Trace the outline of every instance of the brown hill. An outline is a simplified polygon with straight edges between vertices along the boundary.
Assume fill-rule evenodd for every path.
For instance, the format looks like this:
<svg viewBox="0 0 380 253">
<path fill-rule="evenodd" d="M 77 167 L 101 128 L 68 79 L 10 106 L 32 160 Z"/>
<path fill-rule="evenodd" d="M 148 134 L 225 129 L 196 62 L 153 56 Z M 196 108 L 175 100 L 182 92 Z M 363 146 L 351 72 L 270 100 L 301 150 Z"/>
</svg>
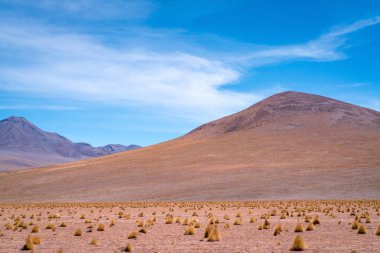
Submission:
<svg viewBox="0 0 380 253">
<path fill-rule="evenodd" d="M 270 199 L 331 199 L 380 198 L 380 113 L 375 111 L 320 96 L 294 92 L 285 92 L 270 97 L 236 114 L 208 123 L 177 139 L 137 150 L 57 166 L 4 174 L 0 174 L 0 200 L 7 201 L 93 201 L 190 200 Z"/>
</svg>

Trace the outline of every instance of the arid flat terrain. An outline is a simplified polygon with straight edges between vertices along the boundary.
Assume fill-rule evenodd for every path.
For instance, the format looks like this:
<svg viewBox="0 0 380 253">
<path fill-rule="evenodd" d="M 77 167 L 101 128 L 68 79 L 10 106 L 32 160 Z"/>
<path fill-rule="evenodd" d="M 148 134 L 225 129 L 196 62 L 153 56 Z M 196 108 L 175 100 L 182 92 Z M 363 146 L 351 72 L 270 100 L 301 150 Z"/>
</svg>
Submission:
<svg viewBox="0 0 380 253">
<path fill-rule="evenodd" d="M 74 253 L 97 252 L 123 252 L 128 245 L 133 248 L 132 252 L 289 252 L 297 235 L 303 240 L 303 244 L 297 244 L 307 252 L 380 252 L 380 201 L 265 201 L 263 202 L 193 202 L 121 203 L 33 204 L 1 205 L 0 218 L 0 244 L 1 252 L 21 252 L 30 235 L 29 247 L 34 248 L 34 252 L 69 252 Z M 129 238 L 134 232 L 137 238 Z M 32 240 L 41 241 L 34 244 Z M 186 230 L 189 235 L 185 235 Z"/>
</svg>

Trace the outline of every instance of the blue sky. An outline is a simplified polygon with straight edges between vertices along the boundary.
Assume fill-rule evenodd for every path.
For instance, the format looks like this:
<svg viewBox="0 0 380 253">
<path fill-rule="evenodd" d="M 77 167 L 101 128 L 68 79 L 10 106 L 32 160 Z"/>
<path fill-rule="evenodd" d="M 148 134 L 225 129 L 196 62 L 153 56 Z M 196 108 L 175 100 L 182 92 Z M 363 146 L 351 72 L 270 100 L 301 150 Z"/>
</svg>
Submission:
<svg viewBox="0 0 380 253">
<path fill-rule="evenodd" d="M 47 0 L 18 0 L 10 1 L 0 0 L 0 119 L 13 115 L 25 117 L 43 129 L 61 134 L 77 142 L 87 142 L 96 146 L 111 143 L 150 145 L 180 136 L 201 124 L 241 110 L 270 95 L 287 90 L 302 91 L 331 97 L 374 109 L 380 111 L 380 2 L 376 0 L 322 0 L 316 1 L 290 0 L 212 1 L 176 0 L 156 1 L 140 0 L 136 1 L 68 0 L 57 1 Z"/>
</svg>

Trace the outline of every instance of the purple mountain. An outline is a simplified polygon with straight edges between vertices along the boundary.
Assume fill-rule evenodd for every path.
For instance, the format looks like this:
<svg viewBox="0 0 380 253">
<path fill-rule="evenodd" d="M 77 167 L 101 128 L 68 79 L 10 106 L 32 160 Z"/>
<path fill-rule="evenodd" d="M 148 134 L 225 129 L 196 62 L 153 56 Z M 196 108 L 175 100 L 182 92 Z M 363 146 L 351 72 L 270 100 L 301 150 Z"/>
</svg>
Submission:
<svg viewBox="0 0 380 253">
<path fill-rule="evenodd" d="M 126 146 L 118 144 L 111 144 L 100 147 L 94 147 L 86 143 L 75 143 L 64 137 L 58 134 L 44 131 L 33 124 L 24 118 L 13 116 L 0 121 L 0 171 L 5 171 L 13 169 L 19 169 L 23 168 L 44 166 L 59 163 L 100 156 L 140 148 L 138 145 L 132 145 Z"/>
</svg>

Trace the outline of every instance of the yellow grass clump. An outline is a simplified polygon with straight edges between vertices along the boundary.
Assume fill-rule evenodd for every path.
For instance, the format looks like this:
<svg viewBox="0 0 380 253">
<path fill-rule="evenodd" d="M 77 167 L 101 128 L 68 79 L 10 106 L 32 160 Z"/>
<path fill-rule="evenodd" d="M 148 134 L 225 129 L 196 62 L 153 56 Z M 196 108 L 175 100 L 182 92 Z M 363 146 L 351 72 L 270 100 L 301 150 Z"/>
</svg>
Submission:
<svg viewBox="0 0 380 253">
<path fill-rule="evenodd" d="M 131 234 L 130 232 L 127 238 L 130 239 L 137 239 L 137 237 L 138 233 L 136 231 L 132 231 Z"/>
<path fill-rule="evenodd" d="M 376 231 L 376 235 L 379 236 L 380 236 L 380 225 L 379 225 Z"/>
<path fill-rule="evenodd" d="M 217 225 L 214 225 L 211 229 L 211 230 L 208 237 L 207 241 L 210 242 L 220 241 L 221 239 L 221 235 L 218 229 Z"/>
<path fill-rule="evenodd" d="M 133 247 L 129 242 L 124 250 L 124 252 L 132 252 L 133 251 Z"/>
<path fill-rule="evenodd" d="M 34 250 L 34 246 L 33 239 L 31 235 L 30 234 L 27 238 L 26 242 L 22 249 L 23 250 Z"/>
<path fill-rule="evenodd" d="M 314 224 L 310 222 L 306 228 L 306 231 L 313 231 L 315 228 Z"/>
<path fill-rule="evenodd" d="M 294 232 L 303 232 L 304 230 L 301 224 L 297 224 L 295 228 Z"/>
<path fill-rule="evenodd" d="M 91 239 L 93 240 L 89 243 L 92 245 L 97 246 L 98 244 L 98 240 L 96 239 Z"/>
<path fill-rule="evenodd" d="M 282 230 L 281 224 L 277 224 L 274 231 L 274 236 L 281 235 L 279 234 L 283 231 Z"/>
<path fill-rule="evenodd" d="M 81 236 L 82 235 L 82 231 L 79 229 L 75 231 L 74 236 Z"/>
<path fill-rule="evenodd" d="M 191 225 L 189 226 L 185 229 L 185 231 L 184 235 L 195 235 L 196 231 L 195 227 Z"/>
<path fill-rule="evenodd" d="M 361 224 L 358 229 L 358 234 L 367 234 L 367 231 L 364 225 Z"/>
<path fill-rule="evenodd" d="M 293 246 L 291 248 L 292 251 L 301 251 L 305 250 L 306 247 L 304 242 L 301 236 L 297 235 L 293 243 Z"/>
<path fill-rule="evenodd" d="M 104 231 L 105 229 L 105 225 L 101 223 L 99 225 L 98 223 L 97 231 Z"/>
<path fill-rule="evenodd" d="M 39 227 L 36 225 L 35 225 L 32 230 L 31 233 L 38 233 L 39 231 Z"/>
</svg>

